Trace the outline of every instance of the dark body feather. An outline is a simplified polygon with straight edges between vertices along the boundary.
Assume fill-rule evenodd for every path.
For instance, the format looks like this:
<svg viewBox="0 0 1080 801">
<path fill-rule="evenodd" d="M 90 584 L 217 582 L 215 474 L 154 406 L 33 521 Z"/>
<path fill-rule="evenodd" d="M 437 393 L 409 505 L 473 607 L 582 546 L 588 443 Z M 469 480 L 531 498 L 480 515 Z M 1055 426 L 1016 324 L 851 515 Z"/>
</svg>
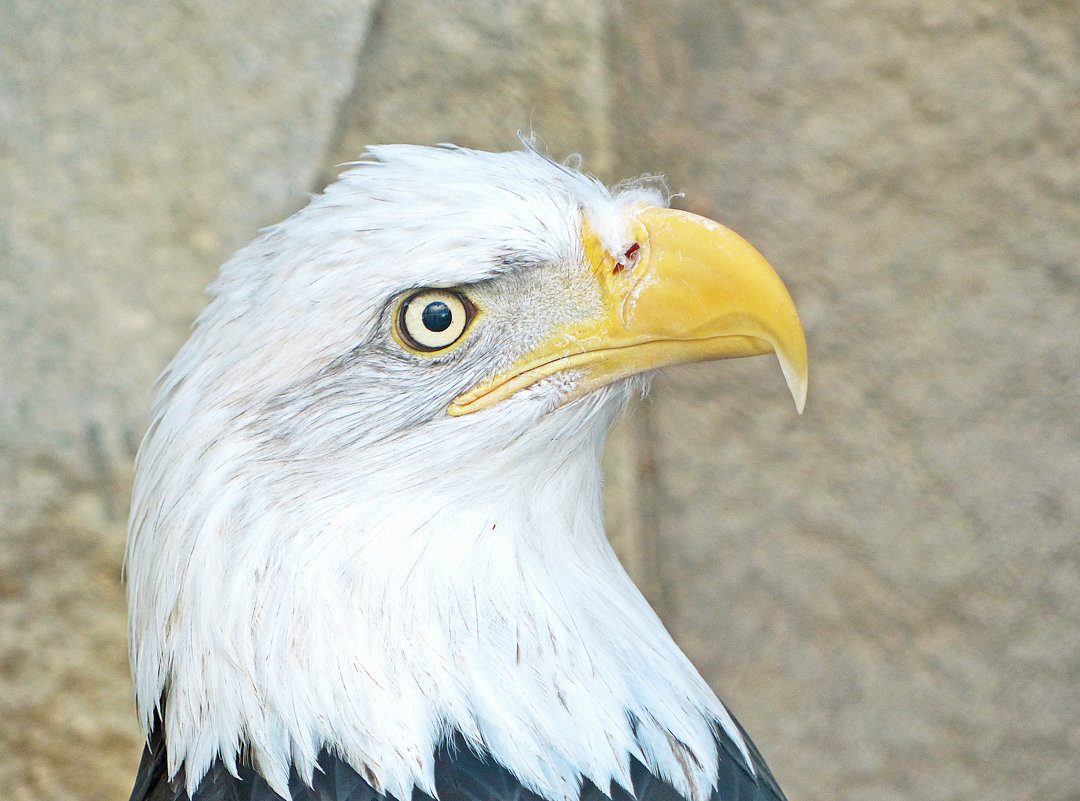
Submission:
<svg viewBox="0 0 1080 801">
<path fill-rule="evenodd" d="M 239 765 L 239 778 L 232 776 L 219 759 L 215 762 L 191 799 L 186 793 L 183 767 L 171 781 L 167 774 L 167 747 L 158 726 L 145 749 L 130 801 L 282 801 L 280 797 L 251 766 Z M 451 743 L 440 747 L 436 755 L 435 778 L 439 801 L 545 801 L 542 797 L 528 790 L 505 768 L 476 754 L 458 737 Z M 718 786 L 710 801 L 787 801 L 753 743 L 746 738 L 758 776 L 751 775 L 734 743 L 719 729 L 717 735 L 720 753 Z M 359 774 L 337 756 L 324 751 L 320 757 L 312 786 L 308 787 L 295 771 L 291 773 L 289 786 L 293 801 L 397 801 L 393 797 L 378 792 Z M 633 794 L 615 785 L 609 797 L 589 781 L 582 783 L 581 801 L 687 801 L 671 785 L 650 773 L 638 760 L 632 760 Z M 411 801 L 434 801 L 425 793 L 414 789 Z"/>
</svg>

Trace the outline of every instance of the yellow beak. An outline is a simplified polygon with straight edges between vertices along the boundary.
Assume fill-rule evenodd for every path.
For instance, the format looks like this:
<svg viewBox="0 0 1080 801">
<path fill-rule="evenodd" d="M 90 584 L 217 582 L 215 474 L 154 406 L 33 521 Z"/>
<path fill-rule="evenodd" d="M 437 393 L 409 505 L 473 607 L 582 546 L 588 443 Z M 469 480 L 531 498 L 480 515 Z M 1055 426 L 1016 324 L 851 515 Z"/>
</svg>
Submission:
<svg viewBox="0 0 1080 801">
<path fill-rule="evenodd" d="M 486 380 L 454 400 L 447 411 L 457 417 L 497 404 L 520 390 L 556 373 L 570 373 L 577 380 L 563 402 L 568 402 L 623 377 L 670 364 L 776 353 L 799 414 L 805 406 L 808 379 L 806 342 L 794 303 L 779 277 L 763 257 L 738 234 L 706 218 L 676 210 L 642 206 L 629 212 L 637 249 L 632 246 L 617 260 L 584 222 L 583 249 L 599 287 L 604 310 L 598 317 L 555 331 L 543 343 L 505 371 Z"/>
</svg>

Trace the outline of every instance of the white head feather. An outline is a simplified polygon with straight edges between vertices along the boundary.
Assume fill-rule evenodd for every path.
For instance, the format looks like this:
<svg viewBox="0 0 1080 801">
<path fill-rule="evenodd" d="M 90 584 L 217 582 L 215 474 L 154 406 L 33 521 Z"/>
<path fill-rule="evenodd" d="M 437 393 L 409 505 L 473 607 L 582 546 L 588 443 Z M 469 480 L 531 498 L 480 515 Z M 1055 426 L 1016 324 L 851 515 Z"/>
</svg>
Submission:
<svg viewBox="0 0 1080 801">
<path fill-rule="evenodd" d="M 496 155 L 453 148 L 381 147 L 298 214 L 267 231 L 226 263 L 191 337 L 161 379 L 155 419 L 139 453 L 127 555 L 131 653 L 139 713 L 148 730 L 162 701 L 171 773 L 184 764 L 190 793 L 217 757 L 233 766 L 243 750 L 284 797 L 291 763 L 310 778 L 321 748 L 333 749 L 382 791 L 408 799 L 414 786 L 432 794 L 434 750 L 454 730 L 508 768 L 530 789 L 554 801 L 576 800 L 583 777 L 606 789 L 612 781 L 629 787 L 629 759 L 635 756 L 693 800 L 706 798 L 716 779 L 715 725 L 746 751 L 738 727 L 674 643 L 614 557 L 602 530 L 600 455 L 610 421 L 642 380 L 624 381 L 559 407 L 572 375 L 549 379 L 483 412 L 456 418 L 444 413 L 450 399 L 509 362 L 535 331 L 531 315 L 576 313 L 525 309 L 497 334 L 479 335 L 467 355 L 419 363 L 396 347 L 388 332 L 393 300 L 423 286 L 483 285 L 512 306 L 522 286 L 571 281 L 582 260 L 581 215 L 613 249 L 626 238 L 620 213 L 627 204 L 664 201 L 648 188 L 610 193 L 595 181 L 528 151 Z"/>
</svg>

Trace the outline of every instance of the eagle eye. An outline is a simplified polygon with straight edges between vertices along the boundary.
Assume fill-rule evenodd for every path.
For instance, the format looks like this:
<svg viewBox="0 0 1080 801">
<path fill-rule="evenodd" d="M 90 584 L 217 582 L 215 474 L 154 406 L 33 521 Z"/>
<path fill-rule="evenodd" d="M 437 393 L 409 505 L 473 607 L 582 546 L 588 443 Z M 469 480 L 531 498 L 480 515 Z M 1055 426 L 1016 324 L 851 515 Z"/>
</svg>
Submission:
<svg viewBox="0 0 1080 801">
<path fill-rule="evenodd" d="M 400 306 L 396 319 L 396 332 L 402 344 L 414 351 L 430 353 L 442 350 L 454 344 L 461 338 L 475 314 L 475 308 L 465 296 L 453 291 L 438 289 L 422 289 L 408 296 Z"/>
</svg>

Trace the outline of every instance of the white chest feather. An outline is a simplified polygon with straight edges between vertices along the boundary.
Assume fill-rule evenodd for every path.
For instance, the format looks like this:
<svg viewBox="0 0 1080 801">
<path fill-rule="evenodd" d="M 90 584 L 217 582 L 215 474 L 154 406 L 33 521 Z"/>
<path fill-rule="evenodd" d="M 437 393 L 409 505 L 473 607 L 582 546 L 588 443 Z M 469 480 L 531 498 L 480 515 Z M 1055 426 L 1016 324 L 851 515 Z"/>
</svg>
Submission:
<svg viewBox="0 0 1080 801">
<path fill-rule="evenodd" d="M 435 748 L 456 730 L 545 798 L 575 800 L 583 776 L 605 789 L 613 780 L 628 787 L 630 757 L 636 757 L 692 799 L 706 798 L 715 778 L 714 726 L 721 725 L 737 744 L 743 741 L 724 708 L 687 661 L 620 566 L 603 535 L 595 442 L 555 469 L 475 470 L 479 482 L 500 482 L 450 496 L 407 487 L 378 494 L 335 494 L 318 502 L 270 503 L 226 480 L 219 488 L 216 507 L 197 536 L 155 540 L 187 543 L 187 562 L 167 552 L 129 562 L 132 604 L 158 613 L 133 619 L 132 645 L 140 710 L 149 720 L 164 689 L 167 694 L 166 735 L 174 768 L 184 761 L 191 789 L 215 758 L 233 760 L 243 742 L 276 789 L 285 789 L 290 763 L 309 776 L 322 747 L 332 747 L 380 789 L 406 799 L 414 786 L 432 791 Z M 183 572 L 160 579 L 160 565 L 172 560 Z"/>
</svg>

